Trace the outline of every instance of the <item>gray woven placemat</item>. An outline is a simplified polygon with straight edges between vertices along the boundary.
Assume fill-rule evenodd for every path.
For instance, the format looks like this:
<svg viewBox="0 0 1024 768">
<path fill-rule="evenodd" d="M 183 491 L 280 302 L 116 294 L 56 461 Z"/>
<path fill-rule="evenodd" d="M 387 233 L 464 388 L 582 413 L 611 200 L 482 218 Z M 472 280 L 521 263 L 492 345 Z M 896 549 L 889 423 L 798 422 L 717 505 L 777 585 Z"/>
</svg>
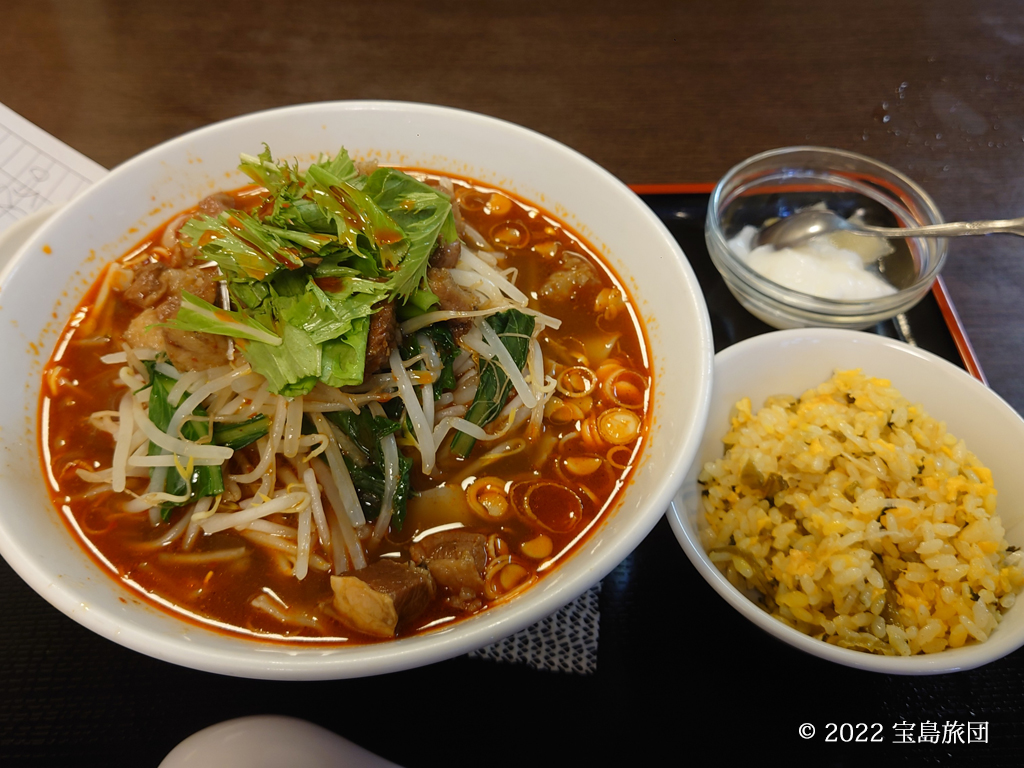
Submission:
<svg viewBox="0 0 1024 768">
<path fill-rule="evenodd" d="M 508 663 L 523 663 L 539 670 L 564 672 L 587 675 L 596 672 L 600 622 L 599 599 L 602 584 L 598 583 L 575 600 L 539 622 L 503 640 L 470 653 L 470 657 Z"/>
</svg>

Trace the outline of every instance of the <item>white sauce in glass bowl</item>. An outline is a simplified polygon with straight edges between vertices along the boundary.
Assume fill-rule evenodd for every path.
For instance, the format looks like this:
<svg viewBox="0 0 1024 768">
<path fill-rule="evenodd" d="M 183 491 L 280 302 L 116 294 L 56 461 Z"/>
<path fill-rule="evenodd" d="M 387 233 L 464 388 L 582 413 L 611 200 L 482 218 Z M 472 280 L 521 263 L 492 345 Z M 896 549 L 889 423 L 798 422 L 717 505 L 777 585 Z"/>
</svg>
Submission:
<svg viewBox="0 0 1024 768">
<path fill-rule="evenodd" d="M 827 299 L 850 300 L 863 300 L 894 294 L 898 290 L 876 273 L 867 269 L 886 251 L 878 252 L 879 243 L 885 249 L 889 245 L 881 238 L 865 238 L 854 235 L 866 245 L 875 240 L 874 248 L 853 250 L 842 246 L 847 244 L 833 235 L 813 238 L 797 248 L 785 248 L 776 250 L 770 245 L 751 248 L 758 230 L 751 226 L 746 226 L 727 243 L 733 253 L 755 271 L 772 281 L 789 289 Z"/>
</svg>

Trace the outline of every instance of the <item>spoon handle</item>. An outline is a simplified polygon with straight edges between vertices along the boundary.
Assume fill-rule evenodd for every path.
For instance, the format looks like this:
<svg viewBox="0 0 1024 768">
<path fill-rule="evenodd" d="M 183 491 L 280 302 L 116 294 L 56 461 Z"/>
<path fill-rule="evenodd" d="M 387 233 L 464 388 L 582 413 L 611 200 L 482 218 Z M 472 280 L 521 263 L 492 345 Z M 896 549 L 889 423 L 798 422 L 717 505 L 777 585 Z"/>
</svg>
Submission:
<svg viewBox="0 0 1024 768">
<path fill-rule="evenodd" d="M 951 237 L 1003 233 L 1024 236 L 1024 218 L 967 222 L 954 222 L 916 227 L 900 228 L 893 228 L 862 225 L 848 231 L 859 231 L 865 234 L 877 235 L 885 237 L 908 237 L 913 236 L 936 237 Z"/>
</svg>

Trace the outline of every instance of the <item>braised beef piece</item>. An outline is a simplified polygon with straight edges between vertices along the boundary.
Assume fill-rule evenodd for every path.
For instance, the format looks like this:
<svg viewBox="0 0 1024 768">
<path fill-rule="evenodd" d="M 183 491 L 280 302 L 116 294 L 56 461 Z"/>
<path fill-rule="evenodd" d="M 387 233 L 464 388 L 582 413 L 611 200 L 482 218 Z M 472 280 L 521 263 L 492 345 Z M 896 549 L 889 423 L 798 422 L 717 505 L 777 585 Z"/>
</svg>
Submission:
<svg viewBox="0 0 1024 768">
<path fill-rule="evenodd" d="M 168 319 L 175 316 L 180 305 L 182 292 L 186 291 L 209 303 L 214 303 L 217 295 L 219 280 L 215 270 L 190 267 L 185 269 L 166 269 L 159 277 L 166 290 L 166 298 L 158 308 L 158 312 L 163 318 Z"/>
<path fill-rule="evenodd" d="M 330 581 L 334 596 L 333 605 L 346 625 L 364 634 L 384 638 L 393 637 L 399 624 L 416 618 L 434 599 L 437 588 L 428 570 L 392 560 L 381 560 L 361 570 L 341 576 L 331 576 Z"/>
<path fill-rule="evenodd" d="M 180 371 L 203 370 L 223 365 L 227 362 L 228 340 L 225 336 L 159 327 L 176 313 L 177 305 L 173 304 L 174 312 L 167 317 L 161 315 L 161 309 L 172 304 L 165 302 L 154 308 L 147 308 L 134 318 L 125 331 L 124 338 L 132 348 L 146 348 L 165 352 L 173 366 Z"/>
<path fill-rule="evenodd" d="M 125 299 L 144 310 L 131 321 L 125 333 L 125 340 L 133 347 L 144 347 L 166 352 L 172 365 L 180 371 L 202 370 L 221 365 L 227 362 L 228 340 L 223 336 L 158 327 L 176 316 L 180 307 L 182 291 L 187 291 L 210 303 L 216 298 L 218 282 L 215 271 L 189 266 L 181 269 L 168 267 L 156 260 L 135 267 L 132 281 L 122 295 Z"/>
<path fill-rule="evenodd" d="M 474 293 L 458 285 L 452 277 L 448 269 L 437 267 L 430 267 L 427 272 L 427 279 L 430 290 L 438 297 L 441 309 L 453 311 L 471 311 L 478 308 L 478 302 Z M 448 321 L 449 328 L 457 340 L 472 327 L 472 319 L 453 319 Z"/>
<path fill-rule="evenodd" d="M 601 287 L 601 281 L 594 266 L 584 258 L 567 252 L 561 259 L 563 268 L 550 274 L 539 291 L 541 298 L 562 302 L 575 301 L 579 300 L 583 291 Z"/>
<path fill-rule="evenodd" d="M 221 192 L 215 193 L 205 198 L 199 203 L 198 207 L 201 212 L 209 216 L 216 216 L 225 210 L 229 210 L 235 207 L 235 199 L 229 194 Z"/>
<path fill-rule="evenodd" d="M 430 267 L 451 269 L 455 267 L 459 260 L 461 252 L 461 243 L 457 240 L 443 245 L 439 243 L 437 247 L 431 255 L 429 259 L 429 263 Z"/>
<path fill-rule="evenodd" d="M 160 310 L 161 318 L 166 319 L 175 315 L 180 304 L 181 291 L 187 291 L 212 304 L 217 295 L 218 277 L 216 272 L 210 269 L 201 269 L 190 264 L 184 268 L 172 268 L 159 261 L 152 260 L 144 263 L 134 268 L 132 281 L 122 294 L 125 300 L 141 308 L 147 308 L 161 303 L 173 302 L 171 307 Z"/>
<path fill-rule="evenodd" d="M 441 308 L 445 310 L 470 311 L 477 309 L 478 305 L 477 299 L 474 293 L 458 285 L 452 277 L 448 269 L 436 267 L 430 267 L 427 272 L 427 280 L 431 291 L 438 297 Z"/>
<path fill-rule="evenodd" d="M 127 289 L 122 294 L 125 300 L 141 308 L 147 308 L 156 304 L 163 298 L 167 288 L 166 284 L 161 280 L 161 276 L 167 269 L 165 265 L 156 261 L 151 261 L 136 267 L 133 271 L 133 278 Z"/>
<path fill-rule="evenodd" d="M 398 325 L 394 301 L 377 304 L 377 311 L 370 317 L 370 325 L 365 358 L 364 377 L 377 372 L 387 364 L 392 350 L 397 346 L 399 339 Z"/>
<path fill-rule="evenodd" d="M 486 547 L 486 537 L 482 534 L 459 530 L 450 530 L 431 534 L 410 547 L 410 557 L 418 564 L 424 564 L 438 584 L 450 591 L 446 601 L 451 605 L 463 610 L 475 610 L 479 608 L 484 590 L 484 575 L 487 558 Z"/>
<path fill-rule="evenodd" d="M 126 329 L 124 335 L 124 340 L 134 349 L 144 348 L 148 349 L 161 350 L 165 348 L 163 329 L 158 324 L 164 321 L 158 316 L 155 308 L 150 307 L 143 310 L 135 316 Z"/>
<path fill-rule="evenodd" d="M 366 635 L 383 638 L 393 637 L 398 623 L 398 615 L 391 597 L 375 590 L 362 580 L 352 576 L 330 576 L 330 583 L 334 596 L 333 605 L 342 621 L 349 627 Z"/>
<path fill-rule="evenodd" d="M 172 365 L 179 371 L 204 370 L 222 365 L 227 362 L 228 346 L 228 339 L 224 336 L 207 333 L 187 331 L 169 328 L 162 329 L 164 338 L 164 349 Z"/>
<path fill-rule="evenodd" d="M 397 613 L 399 623 L 416 618 L 431 603 L 436 593 L 436 585 L 430 573 L 425 569 L 387 559 L 384 559 L 351 574 L 377 591 L 390 597 Z"/>
</svg>

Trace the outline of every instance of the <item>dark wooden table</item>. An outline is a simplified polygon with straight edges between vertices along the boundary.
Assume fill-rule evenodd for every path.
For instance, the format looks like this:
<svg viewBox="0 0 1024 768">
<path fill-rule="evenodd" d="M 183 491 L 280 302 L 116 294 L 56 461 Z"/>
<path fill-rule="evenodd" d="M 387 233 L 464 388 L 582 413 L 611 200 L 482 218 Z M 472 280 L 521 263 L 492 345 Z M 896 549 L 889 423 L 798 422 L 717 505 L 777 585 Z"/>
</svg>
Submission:
<svg viewBox="0 0 1024 768">
<path fill-rule="evenodd" d="M 622 1 L 485 3 L 449 2 L 244 3 L 231 0 L 149 3 L 108 0 L 0 2 L 0 101 L 107 167 L 182 132 L 253 110 L 319 100 L 380 98 L 445 104 L 501 117 L 543 132 L 589 155 L 628 183 L 714 182 L 733 164 L 760 150 L 796 144 L 835 146 L 869 154 L 904 171 L 929 190 L 948 219 L 1024 216 L 1024 14 L 1016 2 L 864 0 L 853 4 Z M 154 765 L 178 739 L 205 725 L 240 714 L 287 711 L 322 723 L 406 765 L 592 761 L 616 748 L 636 762 L 649 762 L 667 745 L 704 763 L 709 756 L 764 759 L 769 748 L 840 764 L 882 755 L 881 747 L 803 742 L 795 734 L 799 723 L 928 716 L 992 721 L 989 746 L 906 748 L 896 759 L 998 763 L 1024 744 L 1015 734 L 1024 705 L 1015 664 L 916 682 L 836 670 L 753 635 L 723 611 L 725 641 L 700 640 L 703 629 L 668 606 L 633 604 L 632 596 L 693 589 L 709 607 L 716 600 L 684 560 L 662 526 L 606 584 L 604 602 L 626 596 L 604 623 L 599 674 L 590 678 L 555 677 L 463 659 L 377 680 L 297 685 L 236 681 L 168 667 L 95 638 L 18 585 L 6 591 L 5 616 L 22 611 L 0 670 L 0 764 L 42 764 L 107 754 L 114 763 Z M 953 242 L 944 279 L 991 386 L 1018 410 L 1024 409 L 1024 262 L 1019 239 L 987 238 Z M 436 688 L 445 675 L 469 690 Z"/>
</svg>

